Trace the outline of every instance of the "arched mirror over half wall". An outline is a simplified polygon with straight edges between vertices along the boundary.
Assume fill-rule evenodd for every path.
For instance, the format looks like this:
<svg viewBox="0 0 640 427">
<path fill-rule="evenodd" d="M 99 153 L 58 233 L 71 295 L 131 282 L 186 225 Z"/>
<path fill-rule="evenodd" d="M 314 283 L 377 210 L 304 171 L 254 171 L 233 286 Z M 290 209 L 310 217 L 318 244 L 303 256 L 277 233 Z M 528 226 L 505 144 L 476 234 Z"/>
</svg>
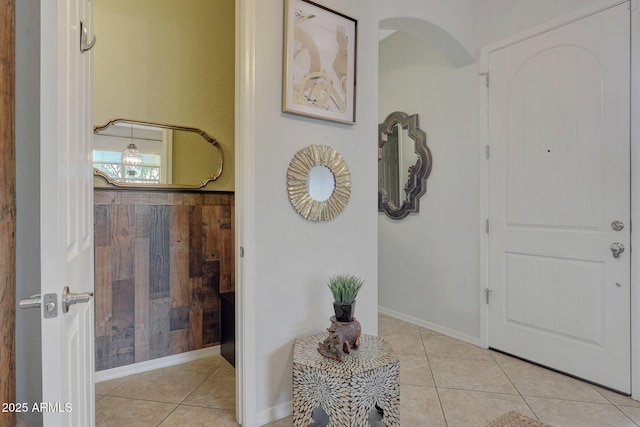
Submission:
<svg viewBox="0 0 640 427">
<path fill-rule="evenodd" d="M 403 112 L 397 111 L 388 115 L 383 123 L 379 124 L 378 157 L 378 175 L 379 179 L 378 210 L 385 213 L 389 218 L 398 220 L 406 217 L 412 212 L 419 212 L 419 205 L 420 197 L 426 193 L 426 181 L 430 174 L 432 165 L 432 159 L 431 152 L 426 143 L 426 133 L 419 128 L 419 118 L 417 114 L 409 115 Z"/>
</svg>

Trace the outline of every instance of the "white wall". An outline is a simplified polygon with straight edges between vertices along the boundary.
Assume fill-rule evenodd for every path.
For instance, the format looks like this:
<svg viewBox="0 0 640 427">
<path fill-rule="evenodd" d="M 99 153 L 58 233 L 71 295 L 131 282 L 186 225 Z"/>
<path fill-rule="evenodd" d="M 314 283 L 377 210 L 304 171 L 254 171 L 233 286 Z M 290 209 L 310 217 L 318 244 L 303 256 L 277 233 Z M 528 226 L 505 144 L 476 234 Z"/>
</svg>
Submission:
<svg viewBox="0 0 640 427">
<path fill-rule="evenodd" d="M 473 5 L 474 1 L 470 0 L 405 0 L 399 1 L 377 0 L 376 7 L 382 28 L 400 29 L 393 24 L 399 24 L 404 26 L 404 30 L 420 38 L 430 37 L 432 43 L 446 49 L 445 55 L 457 66 L 467 65 L 473 62 L 475 43 Z M 430 25 L 420 25 L 421 21 L 428 23 Z"/>
<path fill-rule="evenodd" d="M 355 274 L 367 280 L 357 299 L 356 316 L 367 334 L 377 334 L 378 287 L 377 282 L 377 143 L 377 40 L 378 24 L 366 0 L 347 2 L 336 0 L 321 3 L 358 20 L 357 82 L 356 125 L 345 125 L 281 113 L 282 79 L 283 10 L 281 0 L 256 0 L 255 133 L 256 137 L 254 153 L 255 171 L 245 171 L 255 176 L 255 193 L 252 198 L 255 221 L 255 248 L 247 248 L 247 256 L 254 254 L 255 271 L 247 275 L 255 277 L 256 356 L 257 410 L 259 424 L 285 416 L 291 411 L 292 353 L 295 338 L 324 331 L 333 312 L 331 295 L 326 285 L 329 276 L 341 273 Z M 352 174 L 352 191 L 350 200 L 344 211 L 331 222 L 313 223 L 298 216 L 287 199 L 286 172 L 294 153 L 311 144 L 328 144 L 342 154 Z"/>
<path fill-rule="evenodd" d="M 403 32 L 397 32 L 380 42 L 379 91 L 379 122 L 394 110 L 420 114 L 420 127 L 427 133 L 427 143 L 433 155 L 433 168 L 427 183 L 427 193 L 421 198 L 420 212 L 399 221 L 389 219 L 383 213 L 379 213 L 379 295 L 381 307 L 412 318 L 423 325 L 442 329 L 472 342 L 480 336 L 479 323 L 480 309 L 478 296 L 479 276 L 480 155 L 479 150 L 479 87 L 478 66 L 474 64 L 455 69 L 444 54 L 429 44 Z"/>
<path fill-rule="evenodd" d="M 20 0 L 16 2 L 16 184 L 17 225 L 16 236 L 16 296 L 18 300 L 40 292 L 39 183 L 39 167 L 40 163 L 39 144 L 39 81 L 40 9 L 38 0 Z M 40 319 L 39 310 L 16 310 L 16 386 L 17 402 L 42 402 L 41 374 L 41 364 Z M 42 415 L 36 412 L 27 412 L 16 416 L 30 426 L 42 426 Z"/>
<path fill-rule="evenodd" d="M 473 5 L 473 12 L 475 19 L 475 35 L 477 54 L 482 47 L 492 42 L 497 41 L 517 33 L 597 2 L 600 0 L 474 0 Z"/>
</svg>

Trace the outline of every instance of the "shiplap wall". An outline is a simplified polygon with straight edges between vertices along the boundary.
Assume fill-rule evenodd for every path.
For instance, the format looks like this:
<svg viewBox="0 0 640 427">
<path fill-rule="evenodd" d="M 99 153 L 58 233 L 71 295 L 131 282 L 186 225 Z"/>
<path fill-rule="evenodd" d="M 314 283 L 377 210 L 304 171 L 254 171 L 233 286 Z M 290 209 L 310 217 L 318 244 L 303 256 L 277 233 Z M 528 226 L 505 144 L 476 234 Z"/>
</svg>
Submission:
<svg viewBox="0 0 640 427">
<path fill-rule="evenodd" d="M 96 371 L 176 354 L 218 344 L 220 340 L 220 293 L 234 291 L 234 195 L 230 193 L 110 190 L 95 190 L 95 241 Z"/>
</svg>

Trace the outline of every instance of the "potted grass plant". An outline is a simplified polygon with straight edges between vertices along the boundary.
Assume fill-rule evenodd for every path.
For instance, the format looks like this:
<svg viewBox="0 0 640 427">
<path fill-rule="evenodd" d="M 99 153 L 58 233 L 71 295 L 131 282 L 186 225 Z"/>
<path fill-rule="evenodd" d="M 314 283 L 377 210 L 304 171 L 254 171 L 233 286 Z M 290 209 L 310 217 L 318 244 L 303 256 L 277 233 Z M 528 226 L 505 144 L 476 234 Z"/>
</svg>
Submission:
<svg viewBox="0 0 640 427">
<path fill-rule="evenodd" d="M 328 282 L 328 286 L 333 294 L 334 302 L 334 309 L 337 321 L 342 322 L 352 322 L 355 309 L 355 303 L 356 297 L 364 282 L 364 280 L 356 276 L 350 275 L 337 275 L 331 277 Z"/>
</svg>

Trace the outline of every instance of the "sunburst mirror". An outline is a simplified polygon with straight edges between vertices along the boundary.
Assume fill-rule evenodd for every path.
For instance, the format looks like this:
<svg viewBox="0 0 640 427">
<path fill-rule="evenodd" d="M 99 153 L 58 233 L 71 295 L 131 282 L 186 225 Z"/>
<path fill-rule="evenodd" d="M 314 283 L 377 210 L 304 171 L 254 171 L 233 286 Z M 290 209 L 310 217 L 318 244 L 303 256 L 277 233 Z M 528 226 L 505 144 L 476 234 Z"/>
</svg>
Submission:
<svg viewBox="0 0 640 427">
<path fill-rule="evenodd" d="M 287 188 L 290 202 L 297 213 L 307 220 L 317 222 L 331 220 L 341 213 L 349 201 L 351 190 L 351 176 L 347 165 L 340 153 L 327 145 L 310 145 L 297 152 L 290 163 L 287 173 Z"/>
</svg>

